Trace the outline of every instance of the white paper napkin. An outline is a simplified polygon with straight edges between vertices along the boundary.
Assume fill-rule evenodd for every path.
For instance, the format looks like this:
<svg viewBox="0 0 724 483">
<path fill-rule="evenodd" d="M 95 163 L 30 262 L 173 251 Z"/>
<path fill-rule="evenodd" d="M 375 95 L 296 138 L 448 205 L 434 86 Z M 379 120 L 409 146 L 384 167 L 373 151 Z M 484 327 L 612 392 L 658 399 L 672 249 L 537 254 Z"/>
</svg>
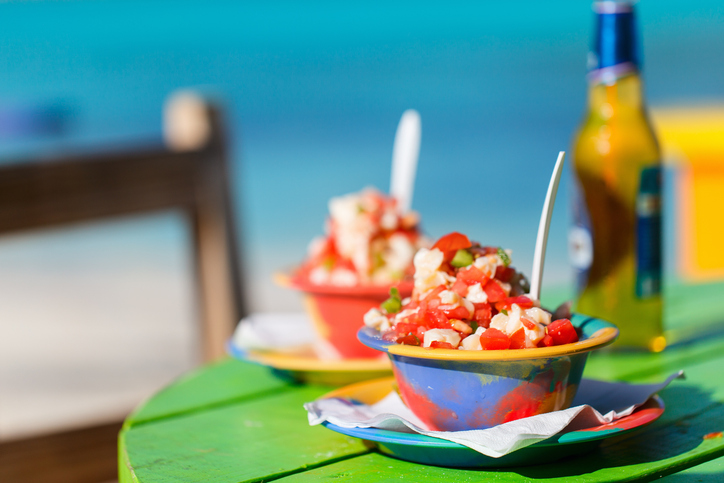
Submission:
<svg viewBox="0 0 724 483">
<path fill-rule="evenodd" d="M 322 399 L 305 404 L 310 425 L 316 425 L 326 421 L 344 428 L 377 428 L 409 433 L 413 432 L 454 442 L 468 447 L 487 456 L 497 458 L 540 441 L 547 439 L 555 434 L 594 427 L 614 421 L 630 414 L 655 394 L 670 384 L 673 379 L 685 377 L 682 371 L 671 375 L 663 384 L 635 385 L 583 379 L 571 408 L 509 422 L 488 429 L 447 432 L 429 430 L 404 404 L 395 391 L 391 391 L 384 399 L 371 406 L 341 398 Z"/>
<path fill-rule="evenodd" d="M 344 359 L 331 344 L 317 335 L 307 314 L 303 313 L 253 313 L 240 321 L 231 339 L 233 346 L 242 351 L 263 351 L 310 357 L 315 357 L 322 360 L 334 361 Z M 387 357 L 383 353 L 381 357 Z"/>
<path fill-rule="evenodd" d="M 255 350 L 293 351 L 302 346 L 313 344 L 317 339 L 307 315 L 303 313 L 253 313 L 240 321 L 232 337 L 232 341 L 239 349 Z"/>
</svg>

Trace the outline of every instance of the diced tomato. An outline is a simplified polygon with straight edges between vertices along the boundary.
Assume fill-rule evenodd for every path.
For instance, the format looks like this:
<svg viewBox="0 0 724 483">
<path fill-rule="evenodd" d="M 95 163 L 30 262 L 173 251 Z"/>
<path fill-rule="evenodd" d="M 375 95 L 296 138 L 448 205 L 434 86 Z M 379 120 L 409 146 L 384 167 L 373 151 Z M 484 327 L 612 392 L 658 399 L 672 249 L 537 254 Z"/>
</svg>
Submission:
<svg viewBox="0 0 724 483">
<path fill-rule="evenodd" d="M 555 345 L 553 339 L 550 335 L 546 335 L 538 344 L 538 347 L 551 347 L 551 346 Z"/>
<path fill-rule="evenodd" d="M 414 310 L 418 308 L 420 304 L 420 301 L 415 299 L 412 299 L 411 297 L 410 303 L 404 306 L 405 309 Z"/>
<path fill-rule="evenodd" d="M 510 349 L 522 349 L 526 347 L 526 338 L 525 331 L 522 327 L 515 332 L 515 333 L 510 336 Z"/>
<path fill-rule="evenodd" d="M 421 326 L 418 326 L 415 334 L 416 334 L 418 338 L 422 341 L 424 340 L 424 333 L 429 329 L 425 326 L 419 325 Z"/>
<path fill-rule="evenodd" d="M 438 309 L 449 319 L 455 319 L 466 320 L 470 318 L 470 311 L 461 305 L 460 305 L 452 309 Z"/>
<path fill-rule="evenodd" d="M 432 290 L 425 298 L 419 301 L 419 314 L 423 314 L 429 309 L 435 309 L 441 303 L 438 296 L 442 291 L 446 289 L 445 286 L 441 285 Z"/>
<path fill-rule="evenodd" d="M 418 315 L 417 313 L 413 313 L 402 318 L 396 323 L 406 323 L 413 324 L 417 325 L 418 319 Z"/>
<path fill-rule="evenodd" d="M 482 270 L 475 266 L 472 265 L 458 271 L 457 276 L 458 281 L 462 280 L 468 285 L 473 285 L 476 283 L 481 283 L 481 285 L 485 285 L 489 279 Z"/>
<path fill-rule="evenodd" d="M 418 326 L 417 324 L 402 322 L 398 322 L 393 329 L 397 332 L 398 336 L 402 336 L 410 334 L 414 334 L 417 330 Z"/>
<path fill-rule="evenodd" d="M 443 285 L 440 285 L 431 291 L 423 300 L 428 302 L 436 298 L 439 300 L 438 295 L 447 288 Z"/>
<path fill-rule="evenodd" d="M 525 317 L 521 317 L 520 319 L 525 328 L 529 330 L 535 330 L 536 328 L 536 323 L 530 320 Z"/>
<path fill-rule="evenodd" d="M 534 302 L 526 296 L 522 295 L 515 297 L 508 297 L 496 303 L 495 307 L 498 311 L 507 310 L 511 308 L 513 304 L 518 305 L 521 309 L 525 309 L 530 308 L 534 306 Z"/>
<path fill-rule="evenodd" d="M 483 287 L 483 289 L 488 297 L 488 302 L 493 303 L 503 300 L 507 297 L 506 293 L 497 281 L 493 280 L 489 280 Z"/>
<path fill-rule="evenodd" d="M 437 309 L 440 304 L 441 306 L 441 301 L 439 298 L 435 297 L 435 298 L 426 299 L 425 301 L 427 306 L 427 309 Z"/>
<path fill-rule="evenodd" d="M 452 319 L 469 319 L 471 315 L 469 310 L 463 306 L 459 306 L 449 310 L 441 310 L 442 314 L 443 312 L 447 318 Z"/>
<path fill-rule="evenodd" d="M 467 284 L 465 280 L 462 280 L 458 278 L 455 283 L 451 286 L 451 291 L 455 292 L 456 293 L 462 297 L 466 297 L 468 289 L 469 285 Z"/>
<path fill-rule="evenodd" d="M 421 342 L 419 338 L 414 334 L 409 334 L 409 335 L 398 337 L 396 341 L 399 344 L 407 345 L 420 346 Z"/>
<path fill-rule="evenodd" d="M 429 346 L 430 348 L 451 349 L 456 349 L 449 342 L 439 341 L 432 341 Z"/>
<path fill-rule="evenodd" d="M 432 248 L 436 248 L 444 253 L 451 252 L 455 252 L 460 249 L 465 249 L 471 247 L 472 244 L 466 235 L 456 232 L 452 232 L 438 239 Z"/>
<path fill-rule="evenodd" d="M 511 267 L 499 266 L 496 267 L 495 278 L 499 280 L 507 283 L 512 279 L 515 274 L 515 270 Z"/>
<path fill-rule="evenodd" d="M 438 310 L 433 309 L 429 309 L 424 312 L 423 317 L 423 324 L 430 328 L 450 328 L 451 326 L 447 317 L 444 313 Z"/>
<path fill-rule="evenodd" d="M 551 323 L 547 328 L 547 333 L 552 337 L 554 345 L 561 345 L 576 342 L 579 340 L 578 335 L 575 329 L 572 325 L 569 319 L 560 319 Z"/>
<path fill-rule="evenodd" d="M 511 341 L 503 332 L 493 328 L 488 328 L 480 337 L 481 346 L 483 350 L 502 350 L 510 348 Z"/>
<path fill-rule="evenodd" d="M 352 261 L 352 260 L 340 257 L 338 257 L 334 265 L 334 268 L 340 268 L 348 270 L 354 272 L 356 272 L 356 268 Z"/>
<path fill-rule="evenodd" d="M 492 310 L 491 306 L 487 303 L 474 303 L 475 311 L 473 315 L 473 319 L 477 322 L 479 326 L 488 327 L 492 316 Z"/>
</svg>

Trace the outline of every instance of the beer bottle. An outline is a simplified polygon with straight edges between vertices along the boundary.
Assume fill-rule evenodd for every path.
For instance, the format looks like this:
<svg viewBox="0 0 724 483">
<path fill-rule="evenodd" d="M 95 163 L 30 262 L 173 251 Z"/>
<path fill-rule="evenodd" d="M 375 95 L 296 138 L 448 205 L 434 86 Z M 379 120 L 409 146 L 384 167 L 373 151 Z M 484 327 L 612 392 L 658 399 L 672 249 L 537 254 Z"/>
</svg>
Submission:
<svg viewBox="0 0 724 483">
<path fill-rule="evenodd" d="M 571 258 L 576 272 L 578 294 L 574 305 L 576 311 L 613 322 L 621 329 L 617 346 L 646 347 L 655 351 L 663 350 L 666 344 L 662 329 L 661 266 L 661 166 L 659 146 L 646 113 L 640 74 L 640 60 L 633 5 L 628 2 L 601 1 L 594 3 L 596 33 L 589 59 L 589 87 L 587 112 L 574 140 L 573 153 L 574 189 L 573 215 L 574 223 L 569 235 Z"/>
</svg>

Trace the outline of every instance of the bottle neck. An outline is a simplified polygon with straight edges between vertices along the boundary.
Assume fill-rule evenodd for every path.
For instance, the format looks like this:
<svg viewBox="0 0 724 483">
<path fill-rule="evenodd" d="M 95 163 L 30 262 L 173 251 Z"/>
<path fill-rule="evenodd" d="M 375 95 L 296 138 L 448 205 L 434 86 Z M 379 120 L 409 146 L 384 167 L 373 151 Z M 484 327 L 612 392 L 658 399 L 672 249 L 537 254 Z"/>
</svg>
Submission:
<svg viewBox="0 0 724 483">
<path fill-rule="evenodd" d="M 607 0 L 594 3 L 595 19 L 595 35 L 589 58 L 589 106 L 592 111 L 602 110 L 602 115 L 612 108 L 617 113 L 628 109 L 641 110 L 643 106 L 642 85 L 639 73 L 640 59 L 633 4 L 626 2 L 616 2 Z"/>
<path fill-rule="evenodd" d="M 600 113 L 602 117 L 607 118 L 611 117 L 615 113 L 620 116 L 628 111 L 639 112 L 644 109 L 644 103 L 642 83 L 640 76 L 637 72 L 632 72 L 609 82 L 598 81 L 590 84 L 588 98 L 590 111 Z"/>
</svg>

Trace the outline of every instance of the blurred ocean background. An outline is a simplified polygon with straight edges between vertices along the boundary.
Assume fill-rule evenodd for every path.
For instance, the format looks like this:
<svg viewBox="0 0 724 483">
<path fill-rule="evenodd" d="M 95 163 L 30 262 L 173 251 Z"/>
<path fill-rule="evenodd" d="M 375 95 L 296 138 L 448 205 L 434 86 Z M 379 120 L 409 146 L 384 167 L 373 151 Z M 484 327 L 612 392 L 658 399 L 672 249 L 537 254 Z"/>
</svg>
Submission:
<svg viewBox="0 0 724 483">
<path fill-rule="evenodd" d="M 50 120 L 41 128 L 25 130 L 0 122 L 0 160 L 14 163 L 33 155 L 123 148 L 162 141 L 162 107 L 171 92 L 193 88 L 223 103 L 229 123 L 236 209 L 250 306 L 253 311 L 302 310 L 297 294 L 275 287 L 270 276 L 301 261 L 309 240 L 322 232 L 328 198 L 372 186 L 387 191 L 394 132 L 404 109 L 416 108 L 422 116 L 422 141 L 413 208 L 421 213 L 424 229 L 433 239 L 454 229 L 482 242 L 512 248 L 514 264 L 529 274 L 538 220 L 550 173 L 559 150 L 567 150 L 586 103 L 586 58 L 594 21 L 590 3 L 582 0 L 494 2 L 352 2 L 112 1 L 0 3 L 0 113 L 40 113 Z M 195 363 L 190 351 L 195 330 L 187 229 L 177 213 L 0 238 L 0 330 L 6 334 L 0 353 L 12 354 L 18 340 L 39 353 L 55 350 L 59 340 L 44 333 L 83 341 L 102 325 L 110 341 L 146 329 L 143 348 L 88 341 L 89 350 L 112 352 L 143 367 L 159 345 L 187 348 L 162 362 L 173 374 Z M 724 101 L 724 3 L 717 1 L 642 0 L 637 6 L 642 36 L 647 100 L 653 106 L 697 105 Z M 565 172 L 549 240 L 544 289 L 571 285 L 567 254 L 569 172 Z M 10 324 L 20 320 L 38 329 L 8 338 Z M 151 381 L 129 397 L 130 402 L 159 382 Z M 19 409 L 35 401 L 32 395 L 17 403 Z M 93 320 L 92 325 L 72 325 L 79 319 Z M 61 327 L 55 318 L 72 321 Z"/>
</svg>

